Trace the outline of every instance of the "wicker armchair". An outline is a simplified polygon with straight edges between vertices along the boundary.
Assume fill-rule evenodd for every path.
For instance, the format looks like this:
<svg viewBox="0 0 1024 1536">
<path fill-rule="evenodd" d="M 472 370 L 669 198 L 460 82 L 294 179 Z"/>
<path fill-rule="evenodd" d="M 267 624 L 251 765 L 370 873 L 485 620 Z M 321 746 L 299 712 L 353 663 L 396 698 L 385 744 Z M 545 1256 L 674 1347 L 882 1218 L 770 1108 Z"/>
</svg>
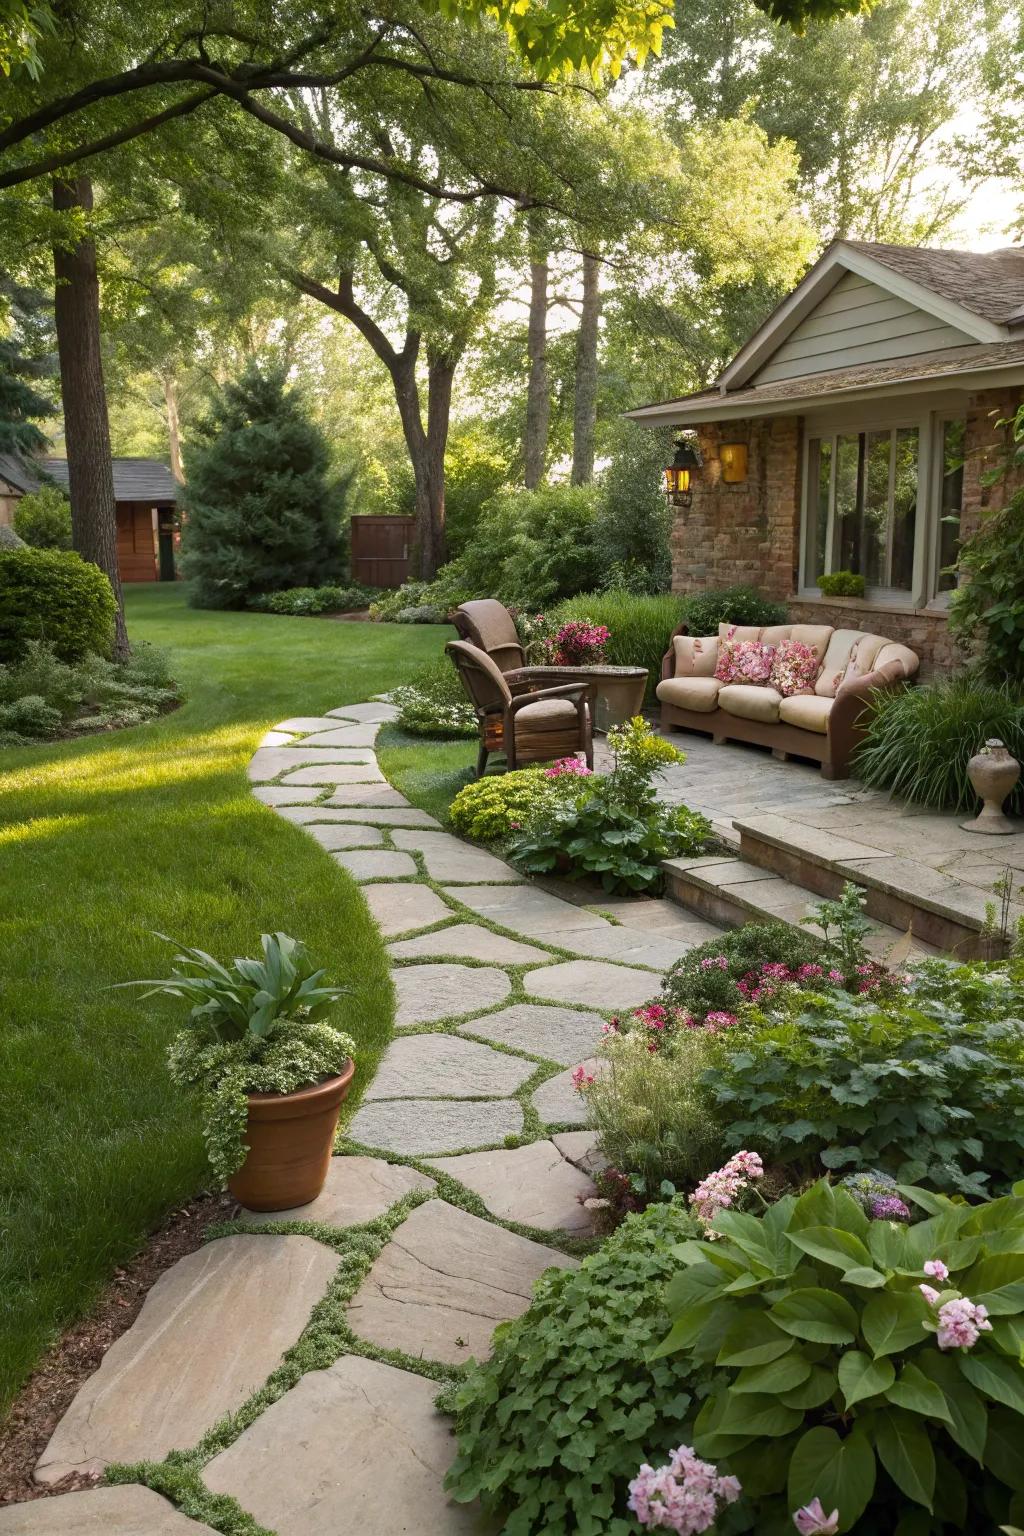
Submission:
<svg viewBox="0 0 1024 1536">
<path fill-rule="evenodd" d="M 550 761 L 582 752 L 589 767 L 593 767 L 592 721 L 594 684 L 583 680 L 554 687 L 537 689 L 528 679 L 510 680 L 486 651 L 461 639 L 446 646 L 476 713 L 481 733 L 476 776 L 482 777 L 491 753 L 504 754 L 509 771 L 530 763 Z"/>
<path fill-rule="evenodd" d="M 512 615 L 504 605 L 495 599 L 482 599 L 464 602 L 453 612 L 452 621 L 460 638 L 487 653 L 507 679 L 529 680 L 534 669 L 526 665 L 525 654 Z M 542 675 L 547 686 L 553 686 L 556 681 L 548 668 Z"/>
</svg>

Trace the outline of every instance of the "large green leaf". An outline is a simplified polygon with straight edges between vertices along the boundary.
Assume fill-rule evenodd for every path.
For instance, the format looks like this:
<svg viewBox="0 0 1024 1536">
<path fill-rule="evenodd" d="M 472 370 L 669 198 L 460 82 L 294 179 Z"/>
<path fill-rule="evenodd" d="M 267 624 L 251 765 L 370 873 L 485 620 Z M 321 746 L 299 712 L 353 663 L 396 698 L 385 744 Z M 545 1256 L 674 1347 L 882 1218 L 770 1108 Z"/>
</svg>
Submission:
<svg viewBox="0 0 1024 1536">
<path fill-rule="evenodd" d="M 792 1291 L 780 1299 L 771 1310 L 770 1315 L 781 1329 L 797 1337 L 823 1343 L 845 1344 L 853 1342 L 858 1329 L 858 1317 L 852 1306 L 840 1295 L 820 1287 L 807 1287 Z"/>
<path fill-rule="evenodd" d="M 906 1267 L 906 1256 L 908 1251 L 907 1228 L 894 1222 L 882 1221 L 871 1222 L 867 1241 L 871 1255 L 876 1264 L 887 1270 L 895 1270 Z"/>
<path fill-rule="evenodd" d="M 1022 1420 L 1008 1408 L 996 1408 L 989 1414 L 987 1434 L 984 1444 L 983 1462 L 1001 1481 L 1018 1492 L 1024 1492 L 1024 1456 L 1022 1452 Z"/>
<path fill-rule="evenodd" d="M 807 1431 L 798 1442 L 790 1460 L 787 1497 L 790 1508 L 796 1508 L 819 1498 L 827 1515 L 837 1507 L 840 1515 L 838 1531 L 847 1532 L 861 1516 L 873 1493 L 876 1475 L 875 1456 L 867 1436 L 856 1429 L 844 1440 L 830 1427 L 818 1426 Z"/>
<path fill-rule="evenodd" d="M 930 1310 L 920 1293 L 915 1291 L 906 1293 L 886 1292 L 871 1297 L 865 1306 L 861 1321 L 861 1328 L 865 1339 L 876 1357 L 897 1353 L 923 1340 L 925 1336 L 924 1324 L 930 1317 Z"/>
<path fill-rule="evenodd" d="M 800 1425 L 803 1417 L 799 1410 L 789 1409 L 779 1403 L 777 1397 L 765 1394 L 735 1395 L 729 1392 L 724 1410 L 715 1427 L 720 1434 L 776 1437 L 790 1433 Z"/>
<path fill-rule="evenodd" d="M 788 1240 L 810 1256 L 843 1271 L 855 1266 L 869 1268 L 871 1264 L 871 1255 L 866 1245 L 855 1235 L 840 1228 L 823 1226 L 809 1226 L 787 1232 Z"/>
<path fill-rule="evenodd" d="M 888 1401 L 909 1411 L 931 1418 L 938 1418 L 948 1423 L 952 1422 L 944 1394 L 939 1385 L 931 1380 L 913 1363 L 908 1363 L 901 1372 L 899 1378 L 887 1391 Z"/>
<path fill-rule="evenodd" d="M 812 1366 L 797 1348 L 781 1357 L 762 1365 L 748 1366 L 740 1371 L 729 1389 L 735 1394 L 760 1393 L 782 1394 L 799 1386 L 811 1376 Z"/>
<path fill-rule="evenodd" d="M 724 1210 L 715 1214 L 715 1229 L 747 1258 L 772 1274 L 777 1272 L 778 1255 L 766 1239 L 763 1223 L 753 1215 L 733 1210 Z"/>
<path fill-rule="evenodd" d="M 843 1283 L 865 1289 L 880 1289 L 886 1285 L 886 1276 L 875 1269 L 862 1266 L 857 1266 L 843 1272 Z"/>
<path fill-rule="evenodd" d="M 1019 1363 L 990 1353 L 976 1354 L 959 1352 L 957 1356 L 957 1364 L 968 1381 L 985 1396 L 1014 1410 L 1020 1414 L 1024 1414 L 1024 1372 Z"/>
<path fill-rule="evenodd" d="M 954 1441 L 979 1463 L 983 1460 L 989 1415 L 985 1404 L 964 1379 L 953 1359 L 937 1349 L 920 1352 L 916 1358 L 916 1363 L 923 1374 L 938 1385 L 944 1393 L 950 1421 L 949 1432 Z"/>
<path fill-rule="evenodd" d="M 790 1236 L 794 1231 L 810 1226 L 834 1226 L 836 1217 L 836 1198 L 834 1189 L 827 1179 L 822 1179 L 801 1195 L 794 1205 L 788 1230 Z"/>
<path fill-rule="evenodd" d="M 674 1276 L 667 1287 L 666 1300 L 670 1312 L 674 1314 L 692 1306 L 704 1303 L 721 1293 L 726 1283 L 720 1270 L 707 1261 L 689 1267 Z"/>
<path fill-rule="evenodd" d="M 919 1418 L 899 1408 L 886 1408 L 878 1412 L 875 1422 L 875 1446 L 880 1460 L 899 1489 L 910 1499 L 931 1509 L 933 1504 L 936 1471 L 934 1453 L 927 1431 Z"/>
<path fill-rule="evenodd" d="M 874 1360 L 864 1352 L 854 1350 L 844 1352 L 838 1365 L 838 1379 L 847 1408 L 851 1408 L 854 1404 L 887 1390 L 895 1380 L 895 1368 L 888 1359 Z"/>
<path fill-rule="evenodd" d="M 812 1369 L 810 1377 L 798 1387 L 780 1395 L 779 1401 L 786 1407 L 798 1408 L 805 1412 L 810 1409 L 820 1407 L 836 1394 L 838 1385 L 835 1372 L 823 1366 L 815 1365 Z"/>
<path fill-rule="evenodd" d="M 719 1366 L 759 1366 L 775 1360 L 793 1348 L 792 1337 L 778 1328 L 765 1311 L 748 1307 L 733 1323 L 726 1334 L 716 1361 Z"/>
<path fill-rule="evenodd" d="M 1024 1311 L 1024 1254 L 1008 1253 L 982 1259 L 957 1281 L 958 1287 L 976 1303 L 984 1304 L 992 1315 L 1015 1315 Z"/>
</svg>

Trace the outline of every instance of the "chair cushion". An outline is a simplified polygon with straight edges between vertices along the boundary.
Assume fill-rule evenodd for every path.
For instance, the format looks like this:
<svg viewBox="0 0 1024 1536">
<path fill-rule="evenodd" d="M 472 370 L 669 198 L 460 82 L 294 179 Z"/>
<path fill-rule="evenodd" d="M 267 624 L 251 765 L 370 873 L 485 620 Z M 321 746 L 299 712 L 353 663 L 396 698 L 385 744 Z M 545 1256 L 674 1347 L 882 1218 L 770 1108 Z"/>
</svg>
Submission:
<svg viewBox="0 0 1024 1536">
<path fill-rule="evenodd" d="M 656 692 L 658 699 L 670 706 L 708 714 L 716 709 L 718 696 L 722 685 L 715 677 L 676 677 L 663 680 L 657 686 Z"/>
<path fill-rule="evenodd" d="M 719 642 L 717 636 L 706 637 L 674 636 L 673 644 L 676 677 L 713 676 L 717 662 Z"/>
<path fill-rule="evenodd" d="M 780 706 L 783 701 L 782 695 L 772 687 L 764 685 L 729 684 L 721 688 L 718 698 L 719 706 L 732 715 L 765 723 L 776 723 L 780 715 Z"/>
<path fill-rule="evenodd" d="M 782 641 L 774 650 L 769 683 L 784 697 L 813 692 L 819 669 L 819 659 L 814 650 L 799 640 L 788 639 Z"/>
<path fill-rule="evenodd" d="M 742 640 L 728 639 L 720 642 L 715 677 L 721 682 L 727 684 L 766 684 L 769 680 L 774 649 L 756 640 Z"/>
<path fill-rule="evenodd" d="M 845 629 L 835 629 L 830 638 L 814 688 L 816 695 L 833 698 L 838 688 L 845 679 L 860 642 L 865 638 L 865 632 Z"/>
<path fill-rule="evenodd" d="M 827 734 L 829 716 L 834 704 L 834 698 L 813 694 L 811 695 L 796 695 L 782 699 L 779 710 L 779 719 L 784 723 L 823 735 Z"/>
<path fill-rule="evenodd" d="M 575 704 L 567 699 L 547 699 L 522 706 L 515 714 L 515 724 L 517 729 L 525 726 L 529 731 L 539 731 L 561 729 L 573 723 L 577 718 L 577 710 Z"/>
</svg>

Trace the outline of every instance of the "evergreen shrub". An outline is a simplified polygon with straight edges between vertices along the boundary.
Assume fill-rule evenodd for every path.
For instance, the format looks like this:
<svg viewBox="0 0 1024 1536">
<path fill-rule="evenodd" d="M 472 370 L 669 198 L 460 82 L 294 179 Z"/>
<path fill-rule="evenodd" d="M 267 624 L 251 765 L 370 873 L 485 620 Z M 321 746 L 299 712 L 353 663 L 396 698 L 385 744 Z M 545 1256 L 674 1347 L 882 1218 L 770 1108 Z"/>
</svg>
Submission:
<svg viewBox="0 0 1024 1536">
<path fill-rule="evenodd" d="M 32 641 L 45 641 L 61 661 L 72 663 L 92 652 L 105 657 L 110 653 L 114 630 L 115 600 L 109 580 L 102 571 L 73 552 L 27 548 L 0 551 L 0 663 L 11 663 L 22 657 Z"/>
<path fill-rule="evenodd" d="M 70 550 L 72 546 L 72 525 L 70 501 L 58 486 L 43 484 L 37 491 L 24 495 L 18 502 L 13 513 L 13 528 L 25 544 L 37 548 Z"/>
</svg>

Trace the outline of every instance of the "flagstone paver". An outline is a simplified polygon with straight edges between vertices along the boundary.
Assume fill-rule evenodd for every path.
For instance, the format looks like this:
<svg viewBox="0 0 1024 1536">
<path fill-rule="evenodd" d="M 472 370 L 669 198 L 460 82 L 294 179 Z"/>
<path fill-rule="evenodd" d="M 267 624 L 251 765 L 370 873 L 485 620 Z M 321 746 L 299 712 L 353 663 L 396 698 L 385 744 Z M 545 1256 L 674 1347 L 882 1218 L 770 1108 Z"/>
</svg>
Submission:
<svg viewBox="0 0 1024 1536">
<path fill-rule="evenodd" d="M 543 1123 L 551 1125 L 587 1125 L 587 1114 L 585 1102 L 572 1083 L 572 1068 L 548 1079 L 532 1094 L 532 1102 Z M 581 1063 L 588 1073 L 597 1070 L 599 1065 L 595 1058 Z"/>
<path fill-rule="evenodd" d="M 659 978 L 650 972 L 600 961 L 575 960 L 528 972 L 524 978 L 525 991 L 535 996 L 558 1002 L 573 1002 L 606 1010 L 636 1006 L 654 996 L 659 991 Z"/>
<path fill-rule="evenodd" d="M 437 820 L 425 812 L 416 809 L 394 808 L 378 808 L 372 805 L 344 807 L 335 807 L 333 799 L 323 811 L 322 819 L 338 823 L 347 821 L 388 827 L 436 829 L 440 826 Z"/>
<path fill-rule="evenodd" d="M 383 834 L 379 827 L 349 823 L 316 823 L 308 827 L 310 835 L 326 850 L 335 851 L 353 848 L 364 848 L 383 844 Z"/>
<path fill-rule="evenodd" d="M 497 1323 L 520 1315 L 531 1303 L 533 1282 L 549 1267 L 576 1268 L 576 1261 L 541 1244 L 528 1240 L 435 1198 L 418 1207 L 397 1230 L 375 1263 L 347 1309 L 352 1328 L 364 1340 L 431 1360 L 460 1364 L 472 1356 L 480 1360 L 489 1356 L 493 1329 Z"/>
<path fill-rule="evenodd" d="M 384 776 L 372 761 L 364 763 L 354 758 L 347 762 L 301 767 L 290 773 L 281 781 L 286 784 L 332 786 L 355 783 L 385 783 Z"/>
<path fill-rule="evenodd" d="M 332 1157 L 324 1189 L 313 1202 L 279 1212 L 243 1212 L 241 1220 L 255 1224 L 279 1221 L 306 1221 L 341 1227 L 365 1223 L 385 1214 L 395 1202 L 414 1191 L 435 1189 L 434 1181 L 414 1169 L 368 1156 L 339 1156 Z"/>
<path fill-rule="evenodd" d="M 447 1034 L 418 1034 L 398 1038 L 390 1044 L 371 1084 L 365 1092 L 363 1103 L 374 1100 L 502 1097 L 513 1094 L 535 1071 L 534 1064 L 522 1058 L 497 1051 L 488 1046 Z"/>
<path fill-rule="evenodd" d="M 472 846 L 445 832 L 426 833 L 402 830 L 395 833 L 393 840 L 396 847 L 418 851 L 423 855 L 426 868 L 431 878 L 441 882 L 520 882 L 523 878 L 503 861 L 482 849 Z"/>
<path fill-rule="evenodd" d="M 251 782 L 264 782 L 275 779 L 281 774 L 302 768 L 307 765 L 375 765 L 376 758 L 370 749 L 345 749 L 339 748 L 328 750 L 300 746 L 261 747 L 254 754 L 248 766 L 248 775 Z"/>
<path fill-rule="evenodd" d="M 315 786 L 260 785 L 254 788 L 252 794 L 265 805 L 275 808 L 283 807 L 304 806 L 316 800 L 321 791 Z"/>
<path fill-rule="evenodd" d="M 511 982 L 504 971 L 493 967 L 468 967 L 451 963 L 440 963 L 402 967 L 394 972 L 393 977 L 397 998 L 396 1027 L 403 1028 L 462 1014 L 503 1001 L 511 989 Z"/>
<path fill-rule="evenodd" d="M 569 1065 L 576 1063 L 592 1053 L 600 1038 L 604 1021 L 600 1014 L 573 1009 L 531 1004 L 514 1004 L 497 1012 L 464 1023 L 458 1027 L 464 1033 L 483 1037 L 543 1059 Z"/>
<path fill-rule="evenodd" d="M 362 893 L 381 932 L 386 937 L 428 926 L 452 916 L 452 911 L 441 898 L 428 886 L 420 884 L 371 884 L 363 886 Z"/>
<path fill-rule="evenodd" d="M 402 1156 L 423 1156 L 447 1154 L 501 1144 L 509 1135 L 520 1135 L 523 1125 L 523 1113 L 518 1101 L 508 1098 L 484 1100 L 454 1099 L 407 1099 L 364 1101 L 351 1122 L 348 1135 L 357 1143 Z"/>
<path fill-rule="evenodd" d="M 496 934 L 476 924 L 460 923 L 434 933 L 404 940 L 389 945 L 389 951 L 396 958 L 423 958 L 433 956 L 450 955 L 502 964 L 519 964 L 555 958 L 534 946 Z"/>
<path fill-rule="evenodd" d="M 484 918 L 529 936 L 555 942 L 562 936 L 582 930 L 614 931 L 611 924 L 593 912 L 565 901 L 533 886 L 524 884 L 515 887 L 482 886 L 471 888 L 453 887 L 449 893 Z"/>
<path fill-rule="evenodd" d="M 385 849 L 380 851 L 374 850 L 343 852 L 336 854 L 336 861 L 358 880 L 372 880 L 387 878 L 413 876 L 417 873 L 415 862 L 408 854 Z"/>
<path fill-rule="evenodd" d="M 448 1423 L 433 1406 L 438 1384 L 413 1373 L 350 1354 L 324 1370 L 310 1372 L 205 1468 L 204 1481 L 214 1493 L 233 1495 L 260 1524 L 282 1536 L 394 1536 L 421 1531 L 426 1536 L 482 1536 L 496 1525 L 483 1525 L 478 1507 L 452 1503 L 443 1491 L 443 1479 L 452 1458 L 453 1443 Z"/>
<path fill-rule="evenodd" d="M 692 948 L 692 941 L 685 941 L 662 934 L 652 933 L 645 934 L 631 927 L 615 927 L 607 923 L 602 930 L 575 930 L 566 940 L 565 947 L 596 959 L 614 959 L 620 963 L 652 967 L 661 971 L 666 970 Z"/>
<path fill-rule="evenodd" d="M 332 719 L 346 719 L 358 721 L 383 722 L 394 720 L 399 712 L 397 707 L 384 701 L 368 701 L 340 707 L 327 712 Z"/>
<path fill-rule="evenodd" d="M 390 808 L 414 809 L 406 797 L 384 780 L 379 783 L 348 784 L 337 787 L 325 800 L 325 805 L 331 807 L 344 807 L 363 806 L 392 809 Z"/>
<path fill-rule="evenodd" d="M 303 741 L 303 746 L 328 747 L 373 747 L 379 727 L 371 723 L 340 724 L 336 721 L 330 721 L 331 728 L 314 733 Z"/>
<path fill-rule="evenodd" d="M 183 1515 L 154 1491 L 137 1485 L 124 1485 L 71 1493 L 0 1508 L 0 1533 L 4 1536 L 202 1536 L 211 1529 Z"/>
<path fill-rule="evenodd" d="M 237 1409 L 277 1366 L 284 1351 L 294 1344 L 338 1268 L 339 1256 L 307 1236 L 235 1236 L 214 1240 L 165 1271 L 150 1292 L 134 1325 L 111 1346 L 97 1371 L 84 1383 L 55 1431 L 35 1470 L 36 1481 L 52 1484 L 71 1472 L 99 1472 L 112 1461 L 161 1460 L 171 1449 L 192 1447 L 219 1418 Z"/>
<path fill-rule="evenodd" d="M 280 731 L 304 733 L 315 733 L 336 728 L 338 720 L 326 715 L 321 716 L 301 716 L 291 717 L 279 723 L 275 728 Z"/>
<path fill-rule="evenodd" d="M 608 1166 L 607 1161 L 599 1149 L 599 1137 L 597 1132 L 591 1130 L 554 1133 L 550 1138 L 564 1158 L 586 1173 L 593 1175 Z"/>
<path fill-rule="evenodd" d="M 581 1201 L 595 1196 L 597 1192 L 592 1180 L 566 1159 L 552 1141 L 543 1140 L 515 1149 L 487 1151 L 431 1160 L 431 1165 L 455 1178 L 479 1195 L 489 1210 L 500 1219 L 546 1230 L 585 1232 L 591 1230 L 591 1217 Z"/>
</svg>

